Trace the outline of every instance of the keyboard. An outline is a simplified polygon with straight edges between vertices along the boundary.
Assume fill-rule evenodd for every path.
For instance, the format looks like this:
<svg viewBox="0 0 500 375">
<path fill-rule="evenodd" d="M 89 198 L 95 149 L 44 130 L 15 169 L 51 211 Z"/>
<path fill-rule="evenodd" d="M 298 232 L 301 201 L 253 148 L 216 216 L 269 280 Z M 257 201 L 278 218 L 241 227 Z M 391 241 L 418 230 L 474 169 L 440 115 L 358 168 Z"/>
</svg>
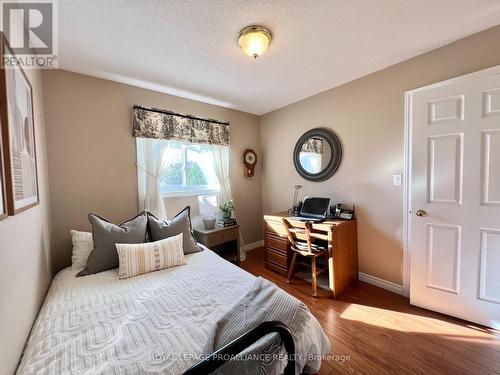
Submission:
<svg viewBox="0 0 500 375">
<path fill-rule="evenodd" d="M 295 216 L 287 218 L 291 220 L 304 221 L 319 222 L 324 220 L 325 219 L 313 218 L 306 217 L 300 216 Z"/>
</svg>

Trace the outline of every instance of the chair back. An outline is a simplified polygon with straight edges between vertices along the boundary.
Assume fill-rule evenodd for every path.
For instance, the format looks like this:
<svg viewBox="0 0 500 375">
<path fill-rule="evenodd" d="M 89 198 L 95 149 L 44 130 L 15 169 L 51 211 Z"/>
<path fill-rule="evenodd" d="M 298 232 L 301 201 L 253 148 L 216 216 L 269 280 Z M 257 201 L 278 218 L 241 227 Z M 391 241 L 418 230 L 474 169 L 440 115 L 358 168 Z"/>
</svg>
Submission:
<svg viewBox="0 0 500 375">
<path fill-rule="evenodd" d="M 312 222 L 309 221 L 305 222 L 305 228 L 302 228 L 293 226 L 287 218 L 282 218 L 282 222 L 289 241 L 290 241 L 293 249 L 301 252 L 306 251 L 313 254 L 311 231 L 312 233 Z M 306 248 L 303 247 L 307 244 Z"/>
</svg>

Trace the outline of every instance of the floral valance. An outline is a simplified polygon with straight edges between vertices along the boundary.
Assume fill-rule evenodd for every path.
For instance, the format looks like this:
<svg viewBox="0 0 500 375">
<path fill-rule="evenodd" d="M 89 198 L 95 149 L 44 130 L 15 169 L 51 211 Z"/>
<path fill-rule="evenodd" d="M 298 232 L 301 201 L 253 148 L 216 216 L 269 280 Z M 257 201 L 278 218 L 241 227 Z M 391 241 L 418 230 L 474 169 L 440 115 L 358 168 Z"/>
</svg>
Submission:
<svg viewBox="0 0 500 375">
<path fill-rule="evenodd" d="M 307 152 L 312 153 L 323 154 L 323 139 L 319 138 L 310 138 L 302 145 L 301 152 Z"/>
<path fill-rule="evenodd" d="M 222 145 L 227 146 L 230 140 L 229 135 L 229 123 L 210 119 L 204 119 L 189 115 L 180 114 L 168 111 L 136 105 L 134 107 L 133 130 L 133 136 L 143 138 L 151 138 L 167 140 L 175 140 L 194 143 Z"/>
</svg>

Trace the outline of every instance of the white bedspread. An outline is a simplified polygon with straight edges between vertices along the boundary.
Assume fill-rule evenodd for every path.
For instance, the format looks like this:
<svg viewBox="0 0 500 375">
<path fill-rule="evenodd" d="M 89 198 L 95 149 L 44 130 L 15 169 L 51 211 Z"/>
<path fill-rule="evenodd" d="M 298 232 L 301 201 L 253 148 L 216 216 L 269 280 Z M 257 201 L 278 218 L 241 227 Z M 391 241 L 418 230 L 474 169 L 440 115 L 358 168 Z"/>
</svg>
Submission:
<svg viewBox="0 0 500 375">
<path fill-rule="evenodd" d="M 118 279 L 117 269 L 75 279 L 78 270 L 65 269 L 55 277 L 34 326 L 18 370 L 18 374 L 92 374 L 101 373 L 134 374 L 160 373 L 165 374 L 181 374 L 197 361 L 216 323 L 244 296 L 254 283 L 254 276 L 220 258 L 209 250 L 187 256 L 187 265 L 122 280 Z M 324 338 L 317 334 L 321 329 L 316 319 L 311 314 L 309 323 L 315 334 L 304 338 L 304 343 L 296 343 L 296 347 L 313 351 L 298 353 L 305 356 L 311 354 L 323 354 L 325 349 Z"/>
</svg>

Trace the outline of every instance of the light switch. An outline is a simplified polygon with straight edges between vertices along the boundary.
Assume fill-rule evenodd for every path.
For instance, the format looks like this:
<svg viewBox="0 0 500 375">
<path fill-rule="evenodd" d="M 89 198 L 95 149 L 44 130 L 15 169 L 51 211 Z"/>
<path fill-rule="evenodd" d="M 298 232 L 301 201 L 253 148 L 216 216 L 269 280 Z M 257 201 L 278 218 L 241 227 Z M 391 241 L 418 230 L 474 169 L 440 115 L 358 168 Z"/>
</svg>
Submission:
<svg viewBox="0 0 500 375">
<path fill-rule="evenodd" d="M 394 175 L 393 176 L 393 186 L 401 186 L 402 184 L 402 175 L 400 174 L 396 174 Z"/>
</svg>

